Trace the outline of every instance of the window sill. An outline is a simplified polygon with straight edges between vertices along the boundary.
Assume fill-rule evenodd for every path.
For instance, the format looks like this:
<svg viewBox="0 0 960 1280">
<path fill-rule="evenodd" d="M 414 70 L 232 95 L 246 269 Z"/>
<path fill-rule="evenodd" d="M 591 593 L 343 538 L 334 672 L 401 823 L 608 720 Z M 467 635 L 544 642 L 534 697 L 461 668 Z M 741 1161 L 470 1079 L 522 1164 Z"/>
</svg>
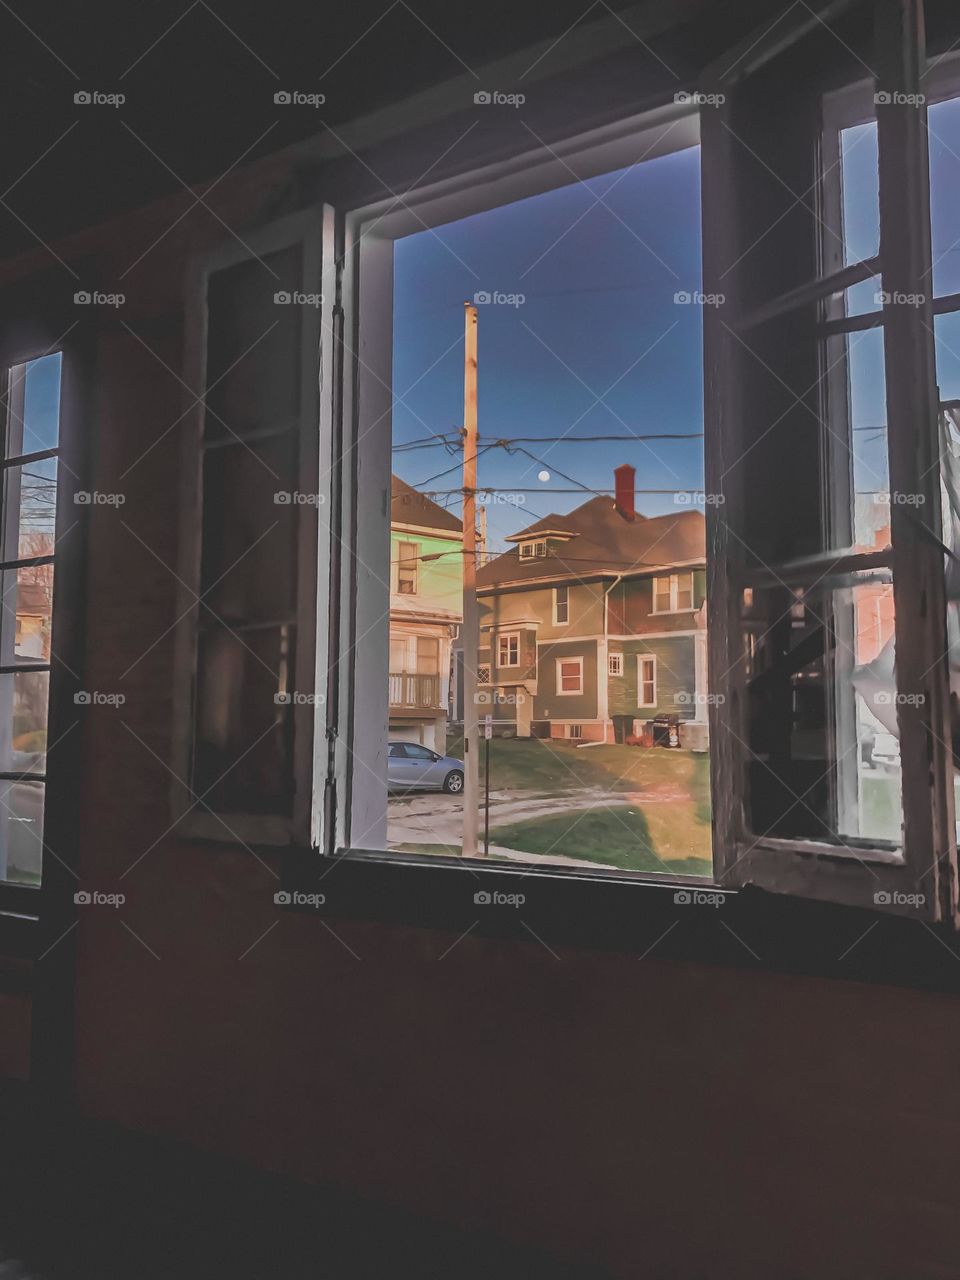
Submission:
<svg viewBox="0 0 960 1280">
<path fill-rule="evenodd" d="M 283 885 L 288 891 L 325 896 L 320 911 L 325 917 L 378 922 L 389 926 L 436 930 L 448 935 L 436 951 L 439 960 L 469 934 L 542 948 L 549 963 L 571 963 L 571 950 L 618 951 L 638 958 L 877 983 L 960 994 L 960 939 L 947 928 L 862 908 L 820 903 L 749 888 L 733 891 L 690 878 L 556 868 L 498 862 L 349 849 L 327 859 L 313 851 L 290 848 L 283 859 Z M 318 908 L 293 903 L 280 909 L 318 914 Z M 482 893 L 506 895 L 503 902 L 475 900 Z M 525 898 L 519 905 L 510 905 L 510 894 Z"/>
</svg>

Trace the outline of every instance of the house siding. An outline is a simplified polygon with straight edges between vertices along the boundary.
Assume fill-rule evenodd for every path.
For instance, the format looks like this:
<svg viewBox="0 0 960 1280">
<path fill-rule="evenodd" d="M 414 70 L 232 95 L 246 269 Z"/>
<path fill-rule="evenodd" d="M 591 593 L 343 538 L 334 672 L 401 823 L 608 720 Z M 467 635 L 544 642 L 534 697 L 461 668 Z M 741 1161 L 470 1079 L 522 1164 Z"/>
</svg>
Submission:
<svg viewBox="0 0 960 1280">
<path fill-rule="evenodd" d="M 690 720 L 695 716 L 695 639 L 691 635 L 644 640 L 610 641 L 610 652 L 623 652 L 623 676 L 608 678 L 610 715 L 631 715 L 639 719 L 649 719 L 658 714 L 675 714 Z M 657 702 L 655 707 L 639 707 L 638 658 L 639 654 L 653 654 L 656 659 Z"/>
<path fill-rule="evenodd" d="M 539 677 L 533 717 L 539 721 L 575 721 L 596 719 L 598 715 L 597 682 L 597 641 L 572 640 L 562 644 L 540 644 L 538 652 Z M 583 693 L 579 695 L 558 695 L 556 662 L 559 658 L 583 658 Z"/>
</svg>

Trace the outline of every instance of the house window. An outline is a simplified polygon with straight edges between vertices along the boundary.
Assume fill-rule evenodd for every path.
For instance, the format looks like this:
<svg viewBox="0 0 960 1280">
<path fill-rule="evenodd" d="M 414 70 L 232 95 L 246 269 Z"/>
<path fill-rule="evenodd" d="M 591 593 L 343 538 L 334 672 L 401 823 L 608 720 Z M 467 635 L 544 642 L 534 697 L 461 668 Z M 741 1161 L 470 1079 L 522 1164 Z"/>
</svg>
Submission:
<svg viewBox="0 0 960 1280">
<path fill-rule="evenodd" d="M 497 665 L 502 668 L 519 666 L 519 647 L 520 639 L 518 633 L 511 633 L 498 636 L 497 643 Z"/>
<path fill-rule="evenodd" d="M 565 737 L 570 740 L 580 740 L 583 736 L 583 731 L 582 724 L 569 724 L 565 726 Z"/>
<path fill-rule="evenodd" d="M 547 542 L 543 540 L 525 542 L 520 544 L 520 558 L 542 558 L 546 556 L 547 552 Z"/>
<path fill-rule="evenodd" d="M 556 689 L 558 696 L 570 696 L 583 694 L 583 657 L 556 659 Z"/>
<path fill-rule="evenodd" d="M 693 609 L 694 592 L 692 572 L 678 573 L 654 578 L 654 613 L 671 613 L 689 611 Z"/>
<path fill-rule="evenodd" d="M 416 595 L 418 591 L 418 575 L 420 552 L 420 545 L 414 542 L 398 541 L 397 546 L 396 587 L 397 593 L 401 595 Z"/>
<path fill-rule="evenodd" d="M 623 675 L 623 656 L 622 652 L 611 652 L 608 656 L 608 675 L 612 677 L 619 677 Z"/>
<path fill-rule="evenodd" d="M 569 588 L 565 586 L 554 588 L 554 621 L 556 625 L 566 625 L 569 621 Z"/>
<path fill-rule="evenodd" d="M 477 675 L 477 681 L 478 685 L 489 685 L 491 682 L 491 666 L 488 664 L 478 664 Z"/>
<path fill-rule="evenodd" d="M 0 630 L 0 881 L 35 885 L 40 883 L 45 792 L 49 689 L 52 656 L 51 637 L 55 564 L 61 355 L 57 352 L 6 369 L 6 415 L 2 461 L 3 476 L 2 523 L 0 530 L 0 570 L 3 582 Z M 77 694 L 77 701 L 88 701 L 90 695 Z"/>
<path fill-rule="evenodd" d="M 657 706 L 656 655 L 642 654 L 637 657 L 638 667 L 638 706 L 646 708 Z"/>
</svg>

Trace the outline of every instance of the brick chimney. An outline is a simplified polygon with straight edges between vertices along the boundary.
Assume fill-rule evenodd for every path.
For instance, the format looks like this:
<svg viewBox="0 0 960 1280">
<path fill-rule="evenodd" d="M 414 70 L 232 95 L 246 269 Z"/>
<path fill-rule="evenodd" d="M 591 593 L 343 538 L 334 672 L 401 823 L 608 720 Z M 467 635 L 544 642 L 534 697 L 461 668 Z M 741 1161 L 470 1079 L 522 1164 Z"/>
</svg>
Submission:
<svg viewBox="0 0 960 1280">
<path fill-rule="evenodd" d="M 615 507 L 620 516 L 626 520 L 633 521 L 636 515 L 635 506 L 635 469 L 632 465 L 624 463 L 614 469 L 615 489 Z"/>
</svg>

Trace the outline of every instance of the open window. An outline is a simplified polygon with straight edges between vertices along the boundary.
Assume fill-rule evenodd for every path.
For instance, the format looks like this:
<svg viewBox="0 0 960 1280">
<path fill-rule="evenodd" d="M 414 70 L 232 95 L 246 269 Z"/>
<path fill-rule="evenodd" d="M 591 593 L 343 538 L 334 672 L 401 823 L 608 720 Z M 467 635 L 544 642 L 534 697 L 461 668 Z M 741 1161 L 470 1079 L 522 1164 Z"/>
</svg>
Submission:
<svg viewBox="0 0 960 1280">
<path fill-rule="evenodd" d="M 711 685 L 727 695 L 712 707 L 715 850 L 720 884 L 745 884 L 941 919 L 956 912 L 956 856 L 943 534 L 934 343 L 922 5 L 912 0 L 797 8 L 716 63 L 708 85 L 719 105 L 703 111 L 703 210 L 714 213 L 704 245 L 704 289 L 725 293 L 726 305 L 705 322 L 707 487 L 721 497 L 708 511 Z M 869 71 L 869 92 L 856 91 L 862 114 L 845 127 L 836 114 Z M 873 237 L 869 212 L 851 205 L 851 191 L 876 193 Z M 844 192 L 843 169 L 860 177 Z"/>
<path fill-rule="evenodd" d="M 189 281 L 184 452 L 181 600 L 178 612 L 178 685 L 173 802 L 181 831 L 216 839 L 280 843 L 320 839 L 326 768 L 324 752 L 313 747 L 325 740 L 329 635 L 316 619 L 329 617 L 333 365 L 335 288 L 332 211 L 318 208 L 250 233 L 197 262 Z"/>
</svg>

